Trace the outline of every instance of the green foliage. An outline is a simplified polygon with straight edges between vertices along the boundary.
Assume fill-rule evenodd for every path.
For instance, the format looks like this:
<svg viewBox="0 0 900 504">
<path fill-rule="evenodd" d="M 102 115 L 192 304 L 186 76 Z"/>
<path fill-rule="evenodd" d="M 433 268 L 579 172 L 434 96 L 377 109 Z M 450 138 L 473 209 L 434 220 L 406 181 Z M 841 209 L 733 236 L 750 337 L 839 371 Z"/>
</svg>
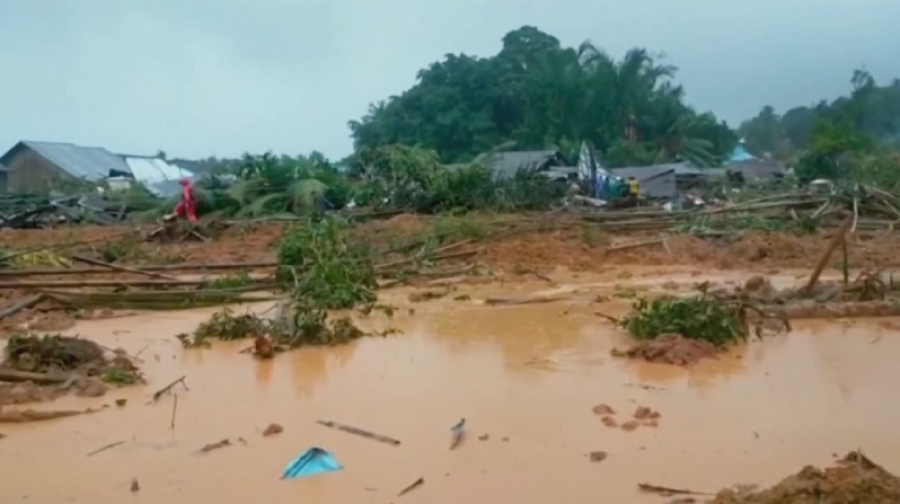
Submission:
<svg viewBox="0 0 900 504">
<path fill-rule="evenodd" d="M 290 303 L 288 312 L 279 314 L 275 319 L 265 319 L 250 313 L 237 315 L 228 308 L 214 314 L 196 328 L 192 334 L 183 333 L 176 336 L 185 348 L 209 348 L 212 339 L 231 341 L 250 338 L 270 338 L 275 347 L 280 350 L 308 345 L 332 345 L 345 343 L 367 335 L 344 316 L 330 321 L 325 311 L 302 300 Z"/>
<path fill-rule="evenodd" d="M 834 180 L 847 178 L 851 171 L 851 167 L 844 162 L 846 155 L 857 155 L 871 152 L 875 147 L 874 139 L 855 130 L 848 121 L 838 122 L 823 119 L 817 122 L 812 132 L 811 147 L 809 151 L 801 157 L 795 172 L 800 181 L 806 182 L 818 178 L 825 178 Z"/>
<path fill-rule="evenodd" d="M 723 345 L 745 337 L 746 333 L 742 320 L 741 308 L 729 302 L 718 299 L 705 293 L 689 298 L 661 297 L 650 300 L 640 298 L 634 302 L 632 313 L 620 321 L 621 326 L 627 330 L 636 338 L 642 340 L 649 340 L 664 334 L 676 334 L 692 339 L 701 339 L 717 345 Z"/>
<path fill-rule="evenodd" d="M 478 162 L 463 165 L 449 166 L 440 165 L 436 152 L 428 149 L 398 145 L 388 145 L 365 150 L 360 153 L 360 160 L 367 168 L 367 182 L 358 188 L 355 198 L 360 204 L 416 211 L 422 213 L 435 213 L 458 210 L 531 210 L 546 209 L 563 197 L 565 189 L 563 185 L 552 181 L 541 174 L 522 171 L 502 177 Z"/>
<path fill-rule="evenodd" d="M 265 321 L 252 314 L 247 313 L 236 316 L 233 311 L 226 307 L 221 311 L 213 314 L 210 319 L 200 324 L 194 332 L 192 346 L 207 346 L 209 338 L 217 338 L 223 340 L 236 340 L 268 334 L 268 326 Z"/>
<path fill-rule="evenodd" d="M 121 262 L 125 262 L 143 257 L 144 253 L 139 242 L 133 238 L 123 238 L 118 240 L 104 243 L 99 252 L 103 260 L 110 263 Z"/>
<path fill-rule="evenodd" d="M 419 145 L 435 150 L 444 163 L 468 162 L 485 151 L 511 140 L 522 150 L 542 149 L 552 145 L 566 150 L 587 140 L 606 153 L 616 142 L 625 141 L 639 145 L 656 159 L 663 161 L 685 159 L 698 162 L 703 166 L 725 155 L 734 145 L 736 138 L 729 128 L 710 114 L 699 114 L 684 103 L 682 88 L 670 82 L 676 69 L 642 49 L 633 49 L 618 61 L 589 43 L 573 48 L 563 47 L 557 38 L 526 25 L 505 35 L 500 53 L 490 58 L 478 58 L 465 55 L 450 55 L 418 72 L 418 84 L 398 96 L 371 106 L 367 115 L 349 123 L 357 149 L 370 149 L 393 144 Z M 620 149 L 617 164 L 639 164 L 642 158 L 623 158 Z"/>
<path fill-rule="evenodd" d="M 377 284 L 374 269 L 369 257 L 369 251 L 358 243 L 349 241 L 337 219 L 326 218 L 321 220 L 308 219 L 302 226 L 288 229 L 282 238 L 278 253 L 279 266 L 277 277 L 286 290 L 290 291 L 295 300 L 301 300 L 321 309 L 340 309 L 375 302 Z"/>
<path fill-rule="evenodd" d="M 245 272 L 235 274 L 227 275 L 220 277 L 214 279 L 207 284 L 207 288 L 213 290 L 224 290 L 240 288 L 254 283 L 253 278 Z"/>
<path fill-rule="evenodd" d="M 290 297 L 280 306 L 280 312 L 274 320 L 264 320 L 252 314 L 235 315 L 227 309 L 217 313 L 209 320 L 198 327 L 192 335 L 183 334 L 178 336 L 185 347 L 208 346 L 210 337 L 228 340 L 252 337 L 270 337 L 276 346 L 291 348 L 304 345 L 327 345 L 343 343 L 366 335 L 347 318 L 330 319 L 326 310 L 351 308 L 361 305 L 372 305 L 376 300 L 377 280 L 368 249 L 348 239 L 343 226 L 334 218 L 310 219 L 301 226 L 288 229 L 283 236 L 279 248 L 277 278 Z"/>
</svg>

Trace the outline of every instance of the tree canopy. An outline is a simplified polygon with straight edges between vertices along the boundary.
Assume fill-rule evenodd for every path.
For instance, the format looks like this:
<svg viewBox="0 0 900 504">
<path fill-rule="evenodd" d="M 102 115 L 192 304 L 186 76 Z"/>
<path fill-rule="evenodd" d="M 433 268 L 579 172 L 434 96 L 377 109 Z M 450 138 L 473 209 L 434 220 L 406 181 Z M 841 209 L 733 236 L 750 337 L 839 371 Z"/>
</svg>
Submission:
<svg viewBox="0 0 900 504">
<path fill-rule="evenodd" d="M 801 106 L 793 108 L 780 115 L 770 106 L 764 106 L 757 116 L 743 123 L 738 130 L 744 138 L 748 149 L 757 153 L 767 152 L 778 158 L 788 158 L 798 151 L 816 148 L 815 134 L 818 130 L 820 136 L 834 138 L 834 129 L 840 129 L 848 134 L 869 136 L 876 142 L 888 147 L 900 147 L 900 79 L 895 79 L 887 85 L 879 86 L 871 75 L 864 70 L 855 70 L 851 79 L 853 89 L 849 96 L 842 96 L 829 103 L 824 100 L 813 106 Z"/>
<path fill-rule="evenodd" d="M 583 139 L 590 142 L 603 153 L 607 166 L 642 165 L 675 160 L 689 160 L 702 167 L 714 164 L 733 148 L 737 138 L 730 128 L 711 113 L 700 113 L 685 103 L 683 88 L 672 81 L 677 69 L 644 49 L 631 49 L 619 61 L 587 41 L 577 48 L 563 47 L 558 39 L 529 25 L 505 34 L 499 54 L 486 58 L 451 54 L 419 71 L 416 85 L 400 94 L 372 105 L 365 116 L 349 123 L 356 150 L 364 150 L 392 144 L 416 145 L 436 151 L 444 163 L 466 162 L 487 151 L 512 142 L 519 151 L 555 147 L 572 154 Z"/>
</svg>

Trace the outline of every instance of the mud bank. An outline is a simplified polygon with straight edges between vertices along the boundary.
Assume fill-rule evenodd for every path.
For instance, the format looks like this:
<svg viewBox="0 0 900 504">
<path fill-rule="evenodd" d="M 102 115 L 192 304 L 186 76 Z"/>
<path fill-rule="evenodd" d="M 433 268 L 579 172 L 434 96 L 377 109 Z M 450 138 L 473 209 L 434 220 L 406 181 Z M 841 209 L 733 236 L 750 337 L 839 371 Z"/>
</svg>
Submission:
<svg viewBox="0 0 900 504">
<path fill-rule="evenodd" d="M 118 503 L 129 496 L 133 477 L 140 481 L 140 498 L 149 502 L 193 503 L 206 501 L 292 503 L 392 502 L 400 490 L 422 477 L 425 483 L 400 499 L 411 502 L 591 502 L 658 503 L 661 498 L 637 492 L 637 482 L 713 492 L 736 483 L 772 484 L 807 464 L 826 466 L 832 455 L 860 448 L 890 471 L 900 468 L 900 443 L 894 433 L 900 414 L 900 404 L 885 399 L 885 386 L 900 380 L 900 339 L 889 324 L 864 321 L 797 324 L 792 333 L 770 337 L 687 369 L 612 358 L 610 351 L 628 340 L 593 314 L 592 293 L 562 302 L 530 305 L 488 306 L 479 301 L 492 294 L 523 295 L 535 290 L 577 293 L 582 286 L 537 284 L 478 287 L 461 286 L 454 296 L 402 307 L 390 323 L 404 333 L 385 338 L 367 338 L 341 347 L 300 349 L 261 362 L 239 352 L 247 343 L 216 343 L 211 350 L 184 350 L 173 335 L 190 330 L 216 310 L 206 309 L 81 322 L 73 329 L 107 346 L 141 354 L 147 386 L 112 391 L 95 399 L 64 397 L 52 403 L 52 409 L 84 409 L 127 399 L 126 407 L 109 407 L 96 414 L 27 425 L 2 426 L 0 468 L 6 476 L 0 490 L 0 501 Z M 342 471 L 298 481 L 278 481 L 285 463 L 313 445 L 331 451 L 345 467 Z M 629 430 L 607 426 L 593 408 L 606 404 L 626 420 L 642 405 L 661 415 L 656 423 Z M 402 444 L 393 446 L 321 426 L 317 420 L 337 421 L 399 439 Z M 448 450 L 450 425 L 466 417 L 469 438 L 458 449 Z M 187 385 L 152 402 L 152 393 L 183 374 Z M 408 290 L 386 292 L 386 302 L 401 305 L 410 297 Z M 230 444 L 204 454 L 196 452 L 225 438 Z M 278 435 L 262 436 L 272 422 L 284 427 Z M 591 462 L 592 451 L 607 454 L 601 462 Z M 384 324 L 376 315 L 359 323 Z M 176 394 L 178 403 L 174 430 L 171 425 Z M 88 457 L 99 448 L 118 442 L 116 446 Z"/>
</svg>

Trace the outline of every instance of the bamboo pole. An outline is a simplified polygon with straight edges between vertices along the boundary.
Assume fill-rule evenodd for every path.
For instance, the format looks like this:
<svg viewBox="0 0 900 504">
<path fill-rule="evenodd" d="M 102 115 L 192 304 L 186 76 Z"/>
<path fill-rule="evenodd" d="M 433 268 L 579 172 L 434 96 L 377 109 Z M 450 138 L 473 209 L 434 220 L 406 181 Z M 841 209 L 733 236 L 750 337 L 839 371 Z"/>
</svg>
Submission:
<svg viewBox="0 0 900 504">
<path fill-rule="evenodd" d="M 183 263 L 156 265 L 124 265 L 120 267 L 142 272 L 171 271 L 212 270 L 253 269 L 278 266 L 276 261 L 256 261 L 258 262 L 236 263 Z M 86 275 L 104 273 L 108 273 L 109 269 L 105 267 L 84 267 L 80 268 L 45 268 L 23 269 L 0 269 L 0 277 L 37 276 L 51 276 Z"/>
<path fill-rule="evenodd" d="M 827 263 L 835 250 L 845 238 L 845 235 L 854 220 L 852 215 L 845 219 L 842 225 L 829 242 L 817 265 L 813 271 L 807 283 L 800 292 L 808 294 L 818 281 L 821 274 Z"/>
</svg>

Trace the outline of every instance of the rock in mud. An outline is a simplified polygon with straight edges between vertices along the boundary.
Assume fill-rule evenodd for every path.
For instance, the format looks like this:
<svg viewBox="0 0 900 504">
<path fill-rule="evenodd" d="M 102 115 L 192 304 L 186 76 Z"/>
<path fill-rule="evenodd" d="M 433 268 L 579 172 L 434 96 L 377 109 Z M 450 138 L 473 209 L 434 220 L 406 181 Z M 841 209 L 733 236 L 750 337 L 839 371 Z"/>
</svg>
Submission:
<svg viewBox="0 0 900 504">
<path fill-rule="evenodd" d="M 627 432 L 631 432 L 635 430 L 640 426 L 640 422 L 636 420 L 632 420 L 625 423 L 624 423 L 620 426 L 622 430 L 624 430 Z"/>
<path fill-rule="evenodd" d="M 616 413 L 613 408 L 606 404 L 600 404 L 593 407 L 592 410 L 593 413 L 600 416 L 610 415 L 614 415 Z"/>
<path fill-rule="evenodd" d="M 888 472 L 858 452 L 850 452 L 834 466 L 823 470 L 810 466 L 803 468 L 800 472 L 785 479 L 771 488 L 761 490 L 749 487 L 740 487 L 720 491 L 709 504 L 819 504 L 827 502 L 829 504 L 892 504 L 900 502 L 900 478 Z"/>
<path fill-rule="evenodd" d="M 600 462 L 606 460 L 608 454 L 604 451 L 592 451 L 589 456 L 591 462 Z"/>
<path fill-rule="evenodd" d="M 103 382 L 96 378 L 82 377 L 75 380 L 76 395 L 80 397 L 99 397 L 104 395 L 107 389 Z"/>
<path fill-rule="evenodd" d="M 280 425 L 276 423 L 272 423 L 262 433 L 263 437 L 267 437 L 278 434 L 284 431 L 284 428 Z"/>
<path fill-rule="evenodd" d="M 49 401 L 65 394 L 65 390 L 57 387 L 49 387 L 43 386 L 29 382 L 23 383 L 0 383 L 0 407 L 7 405 L 14 405 Z"/>
<path fill-rule="evenodd" d="M 273 342 L 269 336 L 260 334 L 256 336 L 254 342 L 254 354 L 257 358 L 264 359 L 270 359 L 274 357 L 275 351 L 275 347 Z"/>
<path fill-rule="evenodd" d="M 614 350 L 612 355 L 621 357 L 638 358 L 654 363 L 660 363 L 684 366 L 691 365 L 705 358 L 715 358 L 721 350 L 708 341 L 687 338 L 674 334 L 663 334 L 651 340 L 643 341 L 624 351 Z"/>
<path fill-rule="evenodd" d="M 644 406 L 639 406 L 633 415 L 634 418 L 638 420 L 655 420 L 659 419 L 661 415 L 659 412 L 655 411 L 648 407 Z"/>
</svg>

